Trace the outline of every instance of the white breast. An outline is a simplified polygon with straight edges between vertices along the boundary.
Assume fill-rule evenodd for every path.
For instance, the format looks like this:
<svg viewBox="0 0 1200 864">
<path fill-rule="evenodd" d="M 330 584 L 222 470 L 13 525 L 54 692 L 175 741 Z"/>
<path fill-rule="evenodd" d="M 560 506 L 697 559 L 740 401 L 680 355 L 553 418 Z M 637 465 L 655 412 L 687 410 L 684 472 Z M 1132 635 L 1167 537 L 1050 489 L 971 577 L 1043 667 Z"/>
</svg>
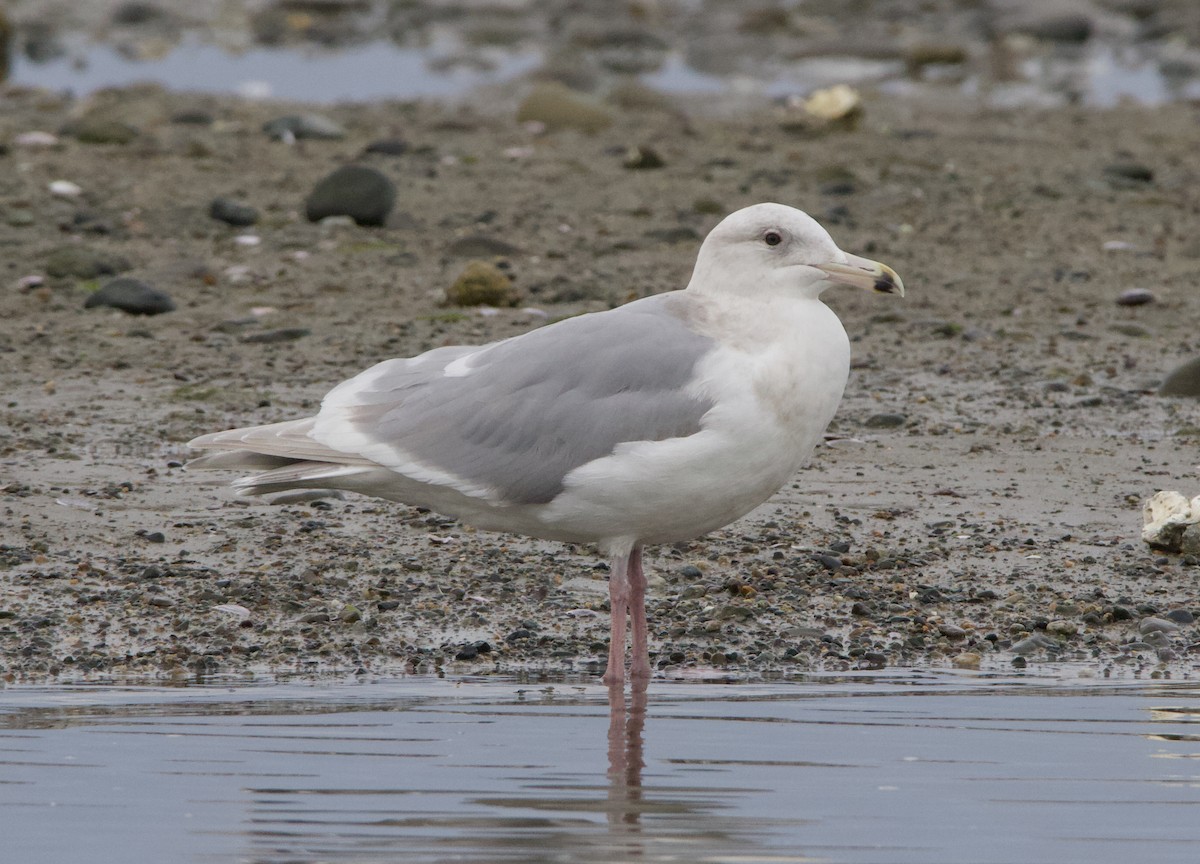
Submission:
<svg viewBox="0 0 1200 864">
<path fill-rule="evenodd" d="M 567 475 L 564 492 L 536 514 L 545 534 L 600 542 L 627 541 L 657 543 L 689 539 L 732 522 L 766 500 L 783 485 L 810 456 L 839 404 L 849 371 L 849 342 L 839 320 L 817 300 L 794 301 L 749 316 L 742 300 L 740 308 L 713 310 L 722 347 L 703 360 L 692 386 L 715 403 L 702 421 L 702 432 L 683 438 L 620 445 L 612 455 L 586 464 Z"/>
</svg>

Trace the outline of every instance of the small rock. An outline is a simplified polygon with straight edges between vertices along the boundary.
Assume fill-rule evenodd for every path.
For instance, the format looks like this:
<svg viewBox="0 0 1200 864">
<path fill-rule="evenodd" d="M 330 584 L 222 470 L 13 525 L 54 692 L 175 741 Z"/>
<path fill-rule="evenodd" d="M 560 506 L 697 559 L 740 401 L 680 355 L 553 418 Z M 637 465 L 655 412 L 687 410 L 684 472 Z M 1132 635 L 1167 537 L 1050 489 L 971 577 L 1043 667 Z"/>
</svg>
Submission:
<svg viewBox="0 0 1200 864">
<path fill-rule="evenodd" d="M 86 115 L 70 126 L 68 131 L 81 143 L 97 145 L 115 144 L 120 145 L 128 144 L 138 136 L 139 130 L 126 122 L 110 117 Z"/>
<path fill-rule="evenodd" d="M 938 628 L 940 633 L 950 639 L 962 639 L 967 635 L 967 631 L 963 628 L 956 625 L 942 623 Z"/>
<path fill-rule="evenodd" d="M 61 179 L 53 181 L 48 185 L 48 189 L 53 196 L 64 198 L 73 198 L 82 195 L 83 188 L 71 181 Z"/>
<path fill-rule="evenodd" d="M 1164 618 L 1152 617 L 1147 617 L 1140 622 L 1138 628 L 1140 634 L 1145 635 L 1156 632 L 1161 632 L 1168 633 L 1180 630 L 1180 625 Z"/>
<path fill-rule="evenodd" d="M 1180 542 L 1180 551 L 1183 555 L 1194 556 L 1200 556 L 1200 524 L 1190 524 L 1184 530 Z"/>
<path fill-rule="evenodd" d="M 982 659 L 980 654 L 973 652 L 964 652 L 953 657 L 951 661 L 954 666 L 958 668 L 973 669 L 979 669 Z"/>
<path fill-rule="evenodd" d="M 1047 632 L 1068 636 L 1075 635 L 1078 631 L 1078 627 L 1074 622 L 1063 619 L 1050 620 L 1046 627 Z"/>
<path fill-rule="evenodd" d="M 409 150 L 409 145 L 406 141 L 396 138 L 386 138 L 377 140 L 372 142 L 364 149 L 364 153 L 394 156 L 402 155 Z"/>
<path fill-rule="evenodd" d="M 323 140 L 338 140 L 344 138 L 346 134 L 345 129 L 334 120 L 316 113 L 308 113 L 300 115 L 285 115 L 267 122 L 262 127 L 264 132 L 274 140 L 310 139 Z"/>
<path fill-rule="evenodd" d="M 482 654 L 490 654 L 491 650 L 490 644 L 485 641 L 476 641 L 463 646 L 455 655 L 455 660 L 463 661 L 473 659 Z"/>
<path fill-rule="evenodd" d="M 215 118 L 213 114 L 207 111 L 200 109 L 182 109 L 171 115 L 170 120 L 171 123 L 183 125 L 206 126 L 211 125 L 215 122 Z"/>
<path fill-rule="evenodd" d="M 613 118 L 608 109 L 584 95 L 576 92 L 557 82 L 538 84 L 519 106 L 517 114 L 518 122 L 539 122 L 549 131 L 573 129 L 589 133 L 595 133 L 611 125 Z"/>
<path fill-rule="evenodd" d="M 864 424 L 867 428 L 877 428 L 884 429 L 897 428 L 903 426 L 907 419 L 905 415 L 897 414 L 876 414 L 868 418 Z"/>
<path fill-rule="evenodd" d="M 1180 608 L 1172 610 L 1166 613 L 1164 617 L 1173 622 L 1184 625 L 1194 623 L 1195 618 L 1192 612 L 1187 609 Z"/>
<path fill-rule="evenodd" d="M 1057 641 L 1042 633 L 1037 633 L 1013 644 L 1009 650 L 1013 653 L 1022 656 L 1036 653 L 1042 650 L 1056 650 L 1060 647 Z"/>
<path fill-rule="evenodd" d="M 240 203 L 227 197 L 218 197 L 212 200 L 209 209 L 209 215 L 213 218 L 233 226 L 243 227 L 255 224 L 258 220 L 259 216 L 257 209 L 252 206 Z"/>
<path fill-rule="evenodd" d="M 446 291 L 446 305 L 461 306 L 487 306 L 506 307 L 517 306 L 521 295 L 515 290 L 509 277 L 493 264 L 484 261 L 475 260 L 467 263 L 463 271 Z"/>
<path fill-rule="evenodd" d="M 463 237 L 452 242 L 445 251 L 446 257 L 457 258 L 469 258 L 514 257 L 521 254 L 521 249 L 503 240 L 489 236 L 476 234 Z"/>
<path fill-rule="evenodd" d="M 814 91 L 803 103 L 804 112 L 813 117 L 828 122 L 837 122 L 851 126 L 862 114 L 862 100 L 858 91 L 846 84 L 839 84 L 831 87 Z"/>
<path fill-rule="evenodd" d="M 1190 500 L 1177 491 L 1159 491 L 1144 503 L 1142 538 L 1151 548 L 1172 552 L 1180 552 L 1182 548 L 1182 540 L 1185 529 L 1200 522 L 1200 495 Z"/>
<path fill-rule="evenodd" d="M 341 623 L 354 623 L 360 621 L 362 617 L 360 610 L 355 606 L 351 604 L 346 604 L 340 611 L 338 616 Z"/>
<path fill-rule="evenodd" d="M 311 331 L 307 328 L 281 328 L 258 333 L 248 334 L 241 339 L 242 343 L 253 344 L 272 344 L 297 340 L 310 335 Z"/>
<path fill-rule="evenodd" d="M 968 58 L 966 49 L 959 45 L 940 43 L 920 43 L 910 47 L 905 51 L 904 58 L 906 67 L 910 75 L 919 75 L 926 66 L 937 65 L 960 65 L 966 63 Z"/>
<path fill-rule="evenodd" d="M 314 223 L 330 216 L 349 216 L 359 225 L 376 226 L 383 225 L 395 201 L 396 187 L 390 179 L 376 169 L 359 165 L 344 165 L 318 182 L 306 201 L 306 217 Z"/>
<path fill-rule="evenodd" d="M 624 168 L 631 170 L 646 170 L 664 167 L 666 163 L 654 149 L 647 146 L 635 146 L 628 151 L 622 163 Z"/>
<path fill-rule="evenodd" d="M 137 279 L 122 277 L 109 282 L 88 297 L 84 304 L 85 308 L 104 306 L 113 307 L 134 315 L 156 315 L 172 311 L 177 307 L 169 295 Z"/>
<path fill-rule="evenodd" d="M 33 130 L 17 134 L 11 141 L 16 146 L 32 149 L 57 147 L 60 142 L 58 137 L 50 133 L 36 130 Z"/>
<path fill-rule="evenodd" d="M 144 535 L 144 539 L 149 542 L 158 544 L 165 543 L 165 536 L 163 532 L 159 531 L 149 532 Z"/>
<path fill-rule="evenodd" d="M 1139 185 L 1151 183 L 1154 177 L 1154 173 L 1152 169 L 1143 164 L 1135 162 L 1118 162 L 1107 165 L 1104 169 L 1105 176 L 1111 184 L 1115 181 L 1117 185 Z"/>
<path fill-rule="evenodd" d="M 1117 304 L 1123 306 L 1138 306 L 1153 303 L 1156 299 L 1154 294 L 1149 289 L 1141 288 L 1132 288 L 1121 291 L 1117 298 Z"/>
<path fill-rule="evenodd" d="M 1187 362 L 1175 368 L 1167 375 L 1157 393 L 1163 396 L 1200 398 L 1200 356 Z"/>
<path fill-rule="evenodd" d="M 70 276 L 82 279 L 94 279 L 100 276 L 111 275 L 130 269 L 131 265 L 126 259 L 97 251 L 82 245 L 71 244 L 55 248 L 49 253 L 45 262 L 45 270 L 48 275 L 59 278 Z"/>
<path fill-rule="evenodd" d="M 1022 33 L 1041 40 L 1066 43 L 1082 43 L 1090 39 L 1093 32 L 1093 22 L 1087 15 L 1064 8 L 1055 8 L 1055 4 L 1029 4 L 1030 12 L 1019 19 L 1011 29 L 1015 32 Z"/>
</svg>

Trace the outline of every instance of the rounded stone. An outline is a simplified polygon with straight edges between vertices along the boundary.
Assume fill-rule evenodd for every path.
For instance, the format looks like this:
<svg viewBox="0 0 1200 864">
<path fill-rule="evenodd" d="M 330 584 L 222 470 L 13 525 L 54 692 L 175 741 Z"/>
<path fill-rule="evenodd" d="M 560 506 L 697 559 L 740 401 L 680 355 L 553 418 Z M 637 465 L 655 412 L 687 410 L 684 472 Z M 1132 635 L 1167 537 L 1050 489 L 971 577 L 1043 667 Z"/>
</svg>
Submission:
<svg viewBox="0 0 1200 864">
<path fill-rule="evenodd" d="M 347 165 L 339 168 L 324 178 L 316 185 L 306 201 L 306 216 L 312 223 L 331 216 L 348 216 L 361 226 L 379 226 L 384 224 L 394 204 L 396 193 L 395 184 L 380 171 L 370 167 L 358 165 Z"/>
<path fill-rule="evenodd" d="M 258 221 L 259 215 L 257 209 L 249 205 L 241 203 L 226 197 L 217 197 L 210 203 L 209 214 L 212 218 L 233 226 L 243 227 L 253 225 Z"/>
<path fill-rule="evenodd" d="M 457 306 L 479 306 L 483 305 L 500 307 L 515 306 L 520 298 L 508 276 L 494 265 L 484 261 L 469 261 L 455 282 L 446 290 L 446 304 Z"/>
<path fill-rule="evenodd" d="M 1197 357 L 1175 368 L 1167 375 L 1159 389 L 1158 394 L 1164 396 L 1200 398 L 1200 357 Z"/>
<path fill-rule="evenodd" d="M 85 308 L 104 306 L 116 308 L 133 315 L 155 315 L 172 311 L 177 307 L 170 296 L 140 280 L 122 277 L 109 282 L 88 297 L 84 304 Z"/>
</svg>

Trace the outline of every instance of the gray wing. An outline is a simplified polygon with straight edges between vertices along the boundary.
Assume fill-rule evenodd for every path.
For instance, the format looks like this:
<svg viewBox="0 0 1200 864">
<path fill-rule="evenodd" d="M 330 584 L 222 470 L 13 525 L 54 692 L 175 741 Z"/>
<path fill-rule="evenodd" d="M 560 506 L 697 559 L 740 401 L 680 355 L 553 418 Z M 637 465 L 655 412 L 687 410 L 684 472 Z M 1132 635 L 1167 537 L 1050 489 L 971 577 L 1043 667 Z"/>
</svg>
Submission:
<svg viewBox="0 0 1200 864">
<path fill-rule="evenodd" d="M 713 340 L 688 328 L 686 317 L 690 298 L 676 294 L 648 298 L 611 311 L 572 318 L 511 339 L 477 348 L 445 348 L 408 360 L 386 361 L 335 388 L 327 397 L 309 435 L 320 444 L 348 455 L 342 462 L 365 459 L 422 482 L 453 486 L 463 493 L 504 503 L 531 504 L 550 502 L 563 488 L 563 478 L 574 468 L 607 455 L 623 442 L 667 439 L 695 434 L 712 402 L 689 387 L 699 361 L 716 346 Z"/>
</svg>

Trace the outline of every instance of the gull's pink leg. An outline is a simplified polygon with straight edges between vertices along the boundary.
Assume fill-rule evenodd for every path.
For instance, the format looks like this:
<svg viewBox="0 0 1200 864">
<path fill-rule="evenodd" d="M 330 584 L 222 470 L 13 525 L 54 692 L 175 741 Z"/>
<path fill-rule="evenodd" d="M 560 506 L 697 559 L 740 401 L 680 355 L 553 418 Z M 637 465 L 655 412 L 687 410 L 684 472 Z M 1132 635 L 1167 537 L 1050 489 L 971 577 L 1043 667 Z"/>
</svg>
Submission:
<svg viewBox="0 0 1200 864">
<path fill-rule="evenodd" d="M 629 610 L 630 589 L 629 578 L 629 555 L 619 552 L 612 557 L 610 569 L 610 598 L 611 614 L 610 647 L 607 670 L 601 680 L 610 685 L 624 684 L 625 662 L 626 621 Z"/>
<path fill-rule="evenodd" d="M 646 580 L 643 570 L 641 548 L 635 546 L 629 555 L 628 568 L 628 578 L 630 590 L 629 609 L 632 633 L 632 649 L 631 676 L 635 679 L 648 679 L 651 674 L 648 645 L 648 626 L 645 608 L 645 598 Z"/>
</svg>

